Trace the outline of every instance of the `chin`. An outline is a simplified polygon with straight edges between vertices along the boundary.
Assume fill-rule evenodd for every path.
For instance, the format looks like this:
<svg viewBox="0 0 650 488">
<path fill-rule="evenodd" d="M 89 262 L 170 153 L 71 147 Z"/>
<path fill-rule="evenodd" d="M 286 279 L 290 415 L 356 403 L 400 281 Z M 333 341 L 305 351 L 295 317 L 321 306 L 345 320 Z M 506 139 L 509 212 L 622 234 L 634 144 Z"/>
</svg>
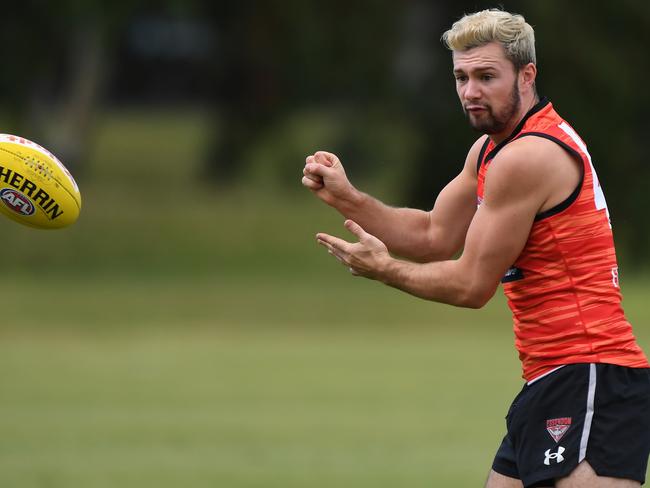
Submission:
<svg viewBox="0 0 650 488">
<path fill-rule="evenodd" d="M 505 124 L 499 123 L 493 120 L 480 122 L 471 118 L 470 117 L 469 122 L 471 127 L 475 130 L 483 134 L 489 134 L 487 135 L 497 134 L 501 132 L 505 129 Z"/>
<path fill-rule="evenodd" d="M 483 134 L 487 134 L 489 135 L 494 134 L 498 132 L 492 125 L 487 125 L 478 123 L 474 123 L 470 122 L 470 126 L 476 131 Z"/>
</svg>

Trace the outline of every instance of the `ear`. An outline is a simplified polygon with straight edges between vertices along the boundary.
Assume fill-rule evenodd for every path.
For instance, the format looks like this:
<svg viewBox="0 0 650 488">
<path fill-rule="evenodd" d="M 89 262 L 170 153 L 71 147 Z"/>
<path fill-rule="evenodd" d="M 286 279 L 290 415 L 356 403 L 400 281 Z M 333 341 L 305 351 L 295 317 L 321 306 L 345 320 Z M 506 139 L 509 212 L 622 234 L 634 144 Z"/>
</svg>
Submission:
<svg viewBox="0 0 650 488">
<path fill-rule="evenodd" d="M 529 63 L 520 69 L 519 76 L 520 81 L 522 89 L 530 90 L 534 86 L 537 73 L 536 65 L 532 63 Z"/>
</svg>

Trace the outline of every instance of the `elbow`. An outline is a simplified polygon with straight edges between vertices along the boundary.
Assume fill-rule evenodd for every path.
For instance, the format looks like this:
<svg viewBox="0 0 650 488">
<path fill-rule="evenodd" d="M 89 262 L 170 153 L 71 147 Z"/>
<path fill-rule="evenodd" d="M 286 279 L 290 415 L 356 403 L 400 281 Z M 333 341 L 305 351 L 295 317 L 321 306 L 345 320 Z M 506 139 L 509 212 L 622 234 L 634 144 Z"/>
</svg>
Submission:
<svg viewBox="0 0 650 488">
<path fill-rule="evenodd" d="M 475 299 L 471 299 L 464 302 L 461 306 L 465 308 L 474 309 L 480 309 L 482 308 L 488 303 L 489 299 L 485 299 L 477 298 Z"/>
<path fill-rule="evenodd" d="M 436 261 L 444 261 L 452 259 L 461 249 L 463 242 L 453 238 L 447 234 L 447 232 L 429 226 L 423 235 L 414 253 L 410 258 L 417 262 L 424 263 Z"/>
<path fill-rule="evenodd" d="M 496 287 L 489 288 L 477 286 L 472 286 L 462 291 L 459 295 L 459 299 L 456 305 L 464 308 L 477 309 L 483 308 L 490 300 L 493 296 L 496 290 Z"/>
</svg>

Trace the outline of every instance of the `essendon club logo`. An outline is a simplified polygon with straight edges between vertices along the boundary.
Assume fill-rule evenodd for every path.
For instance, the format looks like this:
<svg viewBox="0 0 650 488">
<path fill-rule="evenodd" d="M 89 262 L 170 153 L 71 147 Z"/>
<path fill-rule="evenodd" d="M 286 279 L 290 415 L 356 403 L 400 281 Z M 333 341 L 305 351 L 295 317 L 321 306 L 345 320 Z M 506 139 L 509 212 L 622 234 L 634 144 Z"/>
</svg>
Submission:
<svg viewBox="0 0 650 488">
<path fill-rule="evenodd" d="M 570 427 L 572 419 L 571 417 L 566 417 L 562 418 L 548 419 L 546 422 L 546 426 L 547 430 L 556 443 L 563 437 Z"/>
<path fill-rule="evenodd" d="M 35 208 L 29 198 L 19 191 L 9 188 L 5 188 L 0 191 L 0 199 L 8 208 L 17 213 L 26 216 L 34 215 Z"/>
</svg>

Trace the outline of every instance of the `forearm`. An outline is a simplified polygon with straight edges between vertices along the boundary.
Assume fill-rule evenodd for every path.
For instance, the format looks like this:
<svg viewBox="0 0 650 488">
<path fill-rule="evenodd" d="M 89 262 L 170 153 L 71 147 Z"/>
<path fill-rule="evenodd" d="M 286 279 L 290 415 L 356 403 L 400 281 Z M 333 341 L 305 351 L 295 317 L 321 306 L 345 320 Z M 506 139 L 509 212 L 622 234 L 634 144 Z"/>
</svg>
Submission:
<svg viewBox="0 0 650 488">
<path fill-rule="evenodd" d="M 391 253 L 417 261 L 449 258 L 451 253 L 446 249 L 436 245 L 435 236 L 431 231 L 430 213 L 422 210 L 410 208 L 398 208 L 389 206 L 369 195 L 354 189 L 351 193 L 349 198 L 336 203 L 335 208 L 345 217 L 358 223 L 368 232 L 376 236 L 385 243 Z"/>
<path fill-rule="evenodd" d="M 421 264 L 408 262 L 391 258 L 377 278 L 385 284 L 401 290 L 417 297 L 432 301 L 468 308 L 480 308 L 486 304 L 495 292 L 497 286 L 487 286 L 480 276 L 473 276 L 471 270 L 463 269 L 463 263 L 459 260 L 451 260 Z"/>
</svg>

